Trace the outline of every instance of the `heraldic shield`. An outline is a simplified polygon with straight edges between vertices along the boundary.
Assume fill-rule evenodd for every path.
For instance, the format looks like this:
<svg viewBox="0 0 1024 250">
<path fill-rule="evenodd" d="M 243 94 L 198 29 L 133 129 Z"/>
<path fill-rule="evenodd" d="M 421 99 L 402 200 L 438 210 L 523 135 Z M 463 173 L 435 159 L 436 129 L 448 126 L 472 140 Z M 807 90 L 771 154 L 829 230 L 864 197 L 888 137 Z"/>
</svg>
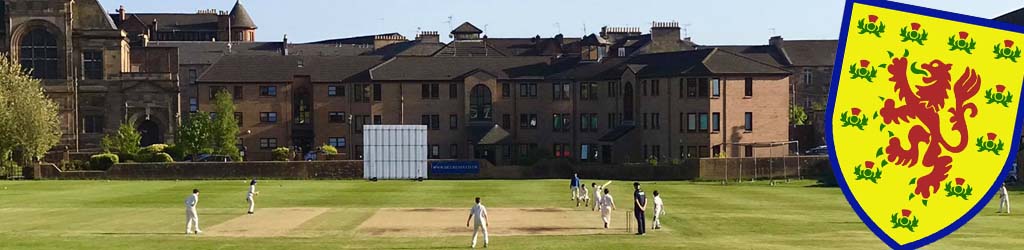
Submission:
<svg viewBox="0 0 1024 250">
<path fill-rule="evenodd" d="M 918 248 L 938 240 L 962 226 L 981 210 L 1000 187 L 1016 154 L 1020 136 L 1020 100 L 1024 70 L 1021 46 L 1024 42 L 1024 28 L 984 19 L 886 1 L 854 0 L 847 1 L 826 114 L 826 135 L 834 173 L 847 199 L 862 221 L 889 247 L 900 249 Z"/>
</svg>

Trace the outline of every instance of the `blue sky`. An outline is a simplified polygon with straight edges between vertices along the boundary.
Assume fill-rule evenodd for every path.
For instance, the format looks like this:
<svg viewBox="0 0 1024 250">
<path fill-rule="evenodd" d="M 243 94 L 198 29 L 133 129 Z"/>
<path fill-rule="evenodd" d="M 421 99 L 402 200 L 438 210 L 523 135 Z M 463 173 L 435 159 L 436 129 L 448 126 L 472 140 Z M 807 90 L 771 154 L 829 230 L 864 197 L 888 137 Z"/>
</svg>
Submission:
<svg viewBox="0 0 1024 250">
<path fill-rule="evenodd" d="M 336 0 L 242 0 L 258 26 L 257 41 L 278 41 L 286 32 L 292 42 L 306 42 L 334 38 L 394 32 L 413 38 L 417 30 L 437 30 L 444 34 L 450 31 L 448 21 L 450 16 L 453 27 L 467 20 L 485 30 L 490 37 L 550 37 L 560 33 L 573 37 L 599 32 L 601 26 L 633 26 L 648 30 L 651 21 L 677 21 L 685 26 L 688 35 L 701 44 L 765 44 L 771 35 L 781 35 L 787 39 L 836 39 L 844 1 L 838 0 L 665 0 L 604 1 L 596 0 L 436 0 L 432 1 L 410 0 L 340 1 Z M 199 9 L 211 9 L 230 10 L 236 0 L 99 0 L 110 13 L 123 4 L 129 12 L 193 13 Z M 898 0 L 900 2 L 981 17 L 990 18 L 1024 7 L 1024 1 L 1010 0 Z"/>
</svg>

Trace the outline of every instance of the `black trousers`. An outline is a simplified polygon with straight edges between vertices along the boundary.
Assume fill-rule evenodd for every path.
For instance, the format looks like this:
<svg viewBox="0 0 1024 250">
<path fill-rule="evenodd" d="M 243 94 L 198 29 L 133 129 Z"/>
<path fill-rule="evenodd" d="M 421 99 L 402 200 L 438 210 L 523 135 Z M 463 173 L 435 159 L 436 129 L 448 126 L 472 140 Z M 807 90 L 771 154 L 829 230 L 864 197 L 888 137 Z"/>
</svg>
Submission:
<svg viewBox="0 0 1024 250">
<path fill-rule="evenodd" d="M 646 233 L 645 219 L 645 215 L 644 211 L 637 209 L 634 210 L 634 215 L 637 221 L 637 233 L 642 234 Z"/>
</svg>

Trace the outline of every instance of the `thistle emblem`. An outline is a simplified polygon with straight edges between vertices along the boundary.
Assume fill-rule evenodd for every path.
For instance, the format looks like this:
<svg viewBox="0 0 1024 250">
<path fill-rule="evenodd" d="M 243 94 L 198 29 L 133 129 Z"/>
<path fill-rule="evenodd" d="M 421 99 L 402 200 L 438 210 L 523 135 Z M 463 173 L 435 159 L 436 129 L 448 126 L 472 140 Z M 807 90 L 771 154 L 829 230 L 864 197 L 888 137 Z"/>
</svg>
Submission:
<svg viewBox="0 0 1024 250">
<path fill-rule="evenodd" d="M 900 32 L 900 36 L 903 38 L 902 42 L 908 42 L 916 43 L 923 46 L 923 42 L 927 40 L 928 35 L 927 31 L 921 29 L 921 25 L 918 23 L 911 23 L 909 32 L 906 27 L 903 27 Z"/>
<path fill-rule="evenodd" d="M 864 19 L 859 20 L 857 27 L 860 31 L 859 34 L 865 34 L 865 33 L 874 35 L 880 38 L 881 34 L 885 32 L 885 26 L 883 22 L 879 22 L 878 16 L 874 15 L 868 15 L 866 24 Z"/>
<path fill-rule="evenodd" d="M 919 222 L 915 215 L 911 220 L 911 211 L 907 209 L 903 209 L 900 213 L 894 213 L 891 218 L 891 222 L 893 223 L 893 228 L 905 228 L 913 233 L 915 228 L 917 227 Z"/>
<path fill-rule="evenodd" d="M 984 140 L 986 137 L 981 137 L 977 138 L 976 146 L 977 144 L 978 148 L 978 152 L 983 152 L 988 151 L 993 153 L 998 156 L 1003 149 L 1004 144 L 1001 139 L 996 142 L 997 136 L 995 133 L 988 133 L 987 135 L 987 140 Z"/>
<path fill-rule="evenodd" d="M 955 35 L 950 37 L 948 41 L 948 45 L 950 45 L 950 51 L 960 50 L 964 51 L 969 54 L 972 54 L 972 52 L 976 47 L 976 43 L 972 37 L 969 42 L 967 39 L 969 38 L 969 33 L 965 32 L 966 31 L 962 31 Z"/>
<path fill-rule="evenodd" d="M 1010 40 L 1004 40 L 1003 44 L 998 44 L 994 45 L 994 51 L 993 51 L 996 55 L 995 59 L 1007 59 L 1013 62 L 1017 62 L 1016 60 L 1021 57 L 1021 52 L 1020 48 L 1014 45 L 1014 41 Z"/>
<path fill-rule="evenodd" d="M 875 67 L 871 65 L 868 60 L 860 60 L 859 65 L 855 63 L 850 65 L 849 73 L 851 74 L 851 79 L 855 80 L 856 79 L 863 78 L 869 82 L 873 82 L 873 80 L 877 75 L 877 71 Z"/>
<path fill-rule="evenodd" d="M 868 118 L 866 114 L 861 115 L 861 110 L 858 108 L 853 108 L 848 112 L 842 112 L 840 119 L 843 123 L 842 127 L 856 127 L 861 130 L 864 130 L 864 126 L 868 125 Z"/>
<path fill-rule="evenodd" d="M 972 195 L 972 187 L 969 185 L 964 185 L 965 180 L 962 178 L 957 178 L 953 181 L 947 182 L 944 189 L 947 193 L 946 197 L 953 197 L 953 196 L 962 198 L 963 200 L 967 200 L 968 196 Z M 955 180 L 955 187 L 953 184 Z"/>
<path fill-rule="evenodd" d="M 997 85 L 995 88 L 995 94 L 992 89 L 987 90 L 985 94 L 985 98 L 989 100 L 985 104 L 999 104 L 1007 108 L 1010 102 L 1011 103 L 1013 99 L 1013 94 L 1005 92 L 1005 85 Z"/>
<path fill-rule="evenodd" d="M 873 169 L 874 165 L 874 162 L 866 161 L 863 166 L 867 169 L 862 169 L 860 164 L 854 170 L 856 176 L 857 176 L 856 180 L 866 180 L 871 182 L 877 184 L 877 180 L 881 178 L 881 173 L 882 175 L 881 169 Z"/>
</svg>

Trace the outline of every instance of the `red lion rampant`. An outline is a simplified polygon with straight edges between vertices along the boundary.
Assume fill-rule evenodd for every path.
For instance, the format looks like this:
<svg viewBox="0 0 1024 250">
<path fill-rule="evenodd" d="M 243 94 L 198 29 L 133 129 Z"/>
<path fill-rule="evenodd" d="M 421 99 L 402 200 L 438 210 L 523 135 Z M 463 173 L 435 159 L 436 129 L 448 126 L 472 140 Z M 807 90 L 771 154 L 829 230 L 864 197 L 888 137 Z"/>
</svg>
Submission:
<svg viewBox="0 0 1024 250">
<path fill-rule="evenodd" d="M 927 76 L 921 78 L 925 85 L 913 86 L 908 79 L 908 61 L 906 57 L 892 58 L 892 64 L 886 68 L 893 76 L 888 80 L 894 83 L 894 90 L 898 95 L 899 100 L 887 99 L 880 113 L 885 124 L 909 123 L 913 119 L 919 120 L 921 124 L 912 126 L 906 137 L 906 148 L 899 137 L 891 137 L 885 150 L 888 160 L 894 164 L 909 167 L 915 166 L 920 162 L 924 167 L 931 168 L 931 172 L 918 178 L 914 192 L 925 200 L 938 190 L 941 182 L 947 179 L 949 170 L 953 167 L 951 153 L 962 152 L 968 144 L 968 127 L 966 121 L 967 116 L 975 117 L 978 111 L 976 105 L 967 101 L 978 93 L 982 81 L 981 76 L 968 66 L 955 84 L 951 84 L 951 65 L 935 59 L 929 63 L 921 65 L 922 69 L 927 72 Z M 952 130 L 960 135 L 954 146 L 942 134 L 944 124 L 940 119 L 940 112 L 946 107 L 950 89 L 952 89 L 953 101 L 946 111 L 952 114 L 948 121 Z M 912 66 L 912 70 L 919 75 L 925 73 Z M 921 144 L 925 144 L 923 155 L 920 154 Z M 896 106 L 899 101 L 902 105 Z"/>
</svg>

